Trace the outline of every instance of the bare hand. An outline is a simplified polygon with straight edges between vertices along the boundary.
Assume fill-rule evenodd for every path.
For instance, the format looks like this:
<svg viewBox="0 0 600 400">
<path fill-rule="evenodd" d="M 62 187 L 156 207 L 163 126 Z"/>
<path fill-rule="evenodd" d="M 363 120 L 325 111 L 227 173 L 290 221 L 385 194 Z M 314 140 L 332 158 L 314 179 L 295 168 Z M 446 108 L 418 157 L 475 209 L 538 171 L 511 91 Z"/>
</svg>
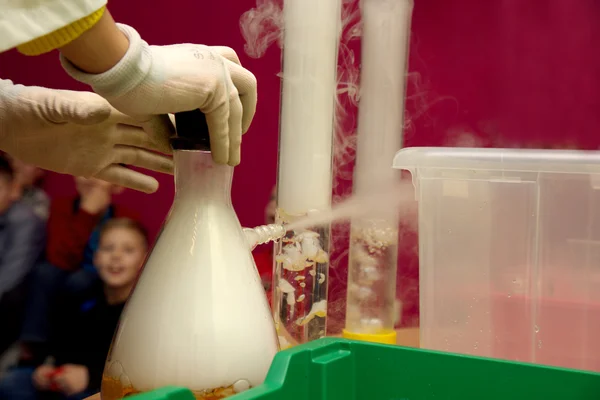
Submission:
<svg viewBox="0 0 600 400">
<path fill-rule="evenodd" d="M 91 396 L 83 400 L 101 400 L 100 392 L 96 394 Z"/>
<path fill-rule="evenodd" d="M 51 374 L 55 371 L 55 367 L 51 365 L 42 365 L 37 367 L 34 372 L 32 376 L 33 383 L 36 388 L 42 391 L 49 390 L 51 383 Z"/>
<path fill-rule="evenodd" d="M 55 376 L 54 381 L 57 385 L 62 393 L 66 394 L 68 397 L 82 392 L 87 388 L 89 381 L 89 373 L 87 367 L 81 365 L 67 364 L 62 367 L 62 371 L 59 375 Z"/>
<path fill-rule="evenodd" d="M 93 215 L 96 215 L 106 210 L 112 201 L 113 185 L 109 183 L 96 179 L 85 179 L 85 181 L 81 178 L 77 178 L 78 180 L 77 184 L 81 197 L 81 208 L 85 211 Z"/>
</svg>

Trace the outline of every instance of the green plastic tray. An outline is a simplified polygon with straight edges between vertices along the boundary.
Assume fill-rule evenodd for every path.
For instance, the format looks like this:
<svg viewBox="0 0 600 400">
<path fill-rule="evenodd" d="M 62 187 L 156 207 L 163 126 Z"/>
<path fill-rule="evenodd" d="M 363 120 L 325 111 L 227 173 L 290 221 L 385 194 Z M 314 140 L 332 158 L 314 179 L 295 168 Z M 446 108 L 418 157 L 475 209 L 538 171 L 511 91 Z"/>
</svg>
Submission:
<svg viewBox="0 0 600 400">
<path fill-rule="evenodd" d="M 557 368 L 424 350 L 330 338 L 325 338 L 280 352 L 276 355 L 264 384 L 228 399 L 235 400 L 485 400 L 600 400 L 600 374 L 590 372 Z M 160 390 L 127 398 L 133 400 L 195 400 L 190 391 L 179 388 L 164 388 Z"/>
</svg>

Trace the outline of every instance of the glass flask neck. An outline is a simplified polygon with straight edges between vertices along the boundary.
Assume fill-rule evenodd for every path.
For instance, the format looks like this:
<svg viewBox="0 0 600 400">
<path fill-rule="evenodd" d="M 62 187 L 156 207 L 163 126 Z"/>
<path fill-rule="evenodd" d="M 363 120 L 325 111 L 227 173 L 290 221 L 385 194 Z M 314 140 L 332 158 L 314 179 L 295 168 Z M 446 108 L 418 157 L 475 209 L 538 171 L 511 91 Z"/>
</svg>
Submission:
<svg viewBox="0 0 600 400">
<path fill-rule="evenodd" d="M 214 163 L 211 152 L 205 151 L 176 150 L 174 153 L 175 175 L 175 200 L 184 196 L 193 195 L 208 199 L 218 200 L 231 204 L 231 189 L 233 174 L 233 167 Z"/>
</svg>

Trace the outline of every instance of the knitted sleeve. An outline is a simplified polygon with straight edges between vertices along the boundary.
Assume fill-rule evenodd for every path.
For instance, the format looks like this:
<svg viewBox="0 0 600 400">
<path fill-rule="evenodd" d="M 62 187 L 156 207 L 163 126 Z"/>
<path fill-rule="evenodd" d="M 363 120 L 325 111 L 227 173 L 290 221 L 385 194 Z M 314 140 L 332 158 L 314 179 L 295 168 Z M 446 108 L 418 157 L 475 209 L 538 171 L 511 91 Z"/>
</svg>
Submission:
<svg viewBox="0 0 600 400">
<path fill-rule="evenodd" d="M 32 56 L 43 54 L 64 46 L 76 39 L 85 32 L 95 25 L 103 15 L 106 9 L 106 5 L 88 15 L 64 27 L 58 29 L 48 34 L 25 43 L 18 46 L 17 49 L 21 54 Z"/>
</svg>

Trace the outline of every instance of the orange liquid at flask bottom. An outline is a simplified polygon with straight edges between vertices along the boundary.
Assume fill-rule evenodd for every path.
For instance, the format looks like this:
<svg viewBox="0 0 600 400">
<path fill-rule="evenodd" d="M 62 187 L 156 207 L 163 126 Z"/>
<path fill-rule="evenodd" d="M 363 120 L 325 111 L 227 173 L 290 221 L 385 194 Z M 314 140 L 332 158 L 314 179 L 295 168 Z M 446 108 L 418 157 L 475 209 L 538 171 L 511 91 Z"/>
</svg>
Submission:
<svg viewBox="0 0 600 400">
<path fill-rule="evenodd" d="M 103 375 L 101 390 L 101 400 L 119 400 L 138 394 L 143 393 L 137 390 L 131 385 L 126 386 L 118 379 L 117 379 Z M 236 394 L 232 386 L 225 388 L 219 388 L 207 391 L 197 392 L 192 391 L 193 394 L 196 400 L 220 400 L 232 396 Z"/>
</svg>

